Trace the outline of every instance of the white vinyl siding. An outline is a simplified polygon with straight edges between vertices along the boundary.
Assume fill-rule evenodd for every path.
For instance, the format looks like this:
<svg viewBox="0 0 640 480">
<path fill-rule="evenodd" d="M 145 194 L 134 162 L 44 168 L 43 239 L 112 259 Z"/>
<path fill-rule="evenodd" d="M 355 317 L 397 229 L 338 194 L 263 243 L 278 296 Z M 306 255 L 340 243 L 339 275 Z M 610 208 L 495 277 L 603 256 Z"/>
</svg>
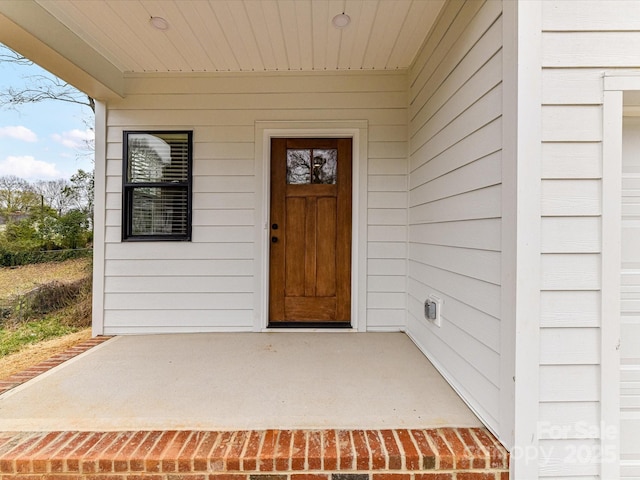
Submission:
<svg viewBox="0 0 640 480">
<path fill-rule="evenodd" d="M 409 72 L 409 174 L 408 333 L 489 427 L 499 433 L 500 377 L 501 246 L 502 98 L 502 6 L 500 1 L 454 2 L 447 4 Z M 441 328 L 425 320 L 423 304 L 429 293 L 443 298 Z"/>
<path fill-rule="evenodd" d="M 555 429 L 556 437 L 541 436 L 540 451 L 550 453 L 540 460 L 540 478 L 574 478 L 578 476 L 600 478 L 599 452 L 601 447 L 599 434 L 601 389 L 606 388 L 606 372 L 601 372 L 601 291 L 602 207 L 603 73 L 640 66 L 640 3 L 633 1 L 598 1 L 549 0 L 541 2 L 542 16 L 542 199 L 541 250 L 542 273 L 540 351 L 540 425 L 565 427 Z M 570 463 L 571 452 L 592 452 Z M 585 436 L 580 427 L 589 429 L 590 434 Z"/>
<path fill-rule="evenodd" d="M 264 200 L 256 195 L 255 141 L 255 121 L 365 120 L 368 124 L 368 162 L 368 207 L 368 270 L 367 317 L 369 330 L 401 330 L 405 323 L 405 299 L 407 216 L 407 127 L 406 72 L 354 73 L 314 73 L 255 74 L 131 75 L 126 78 L 126 98 L 108 104 L 107 124 L 105 292 L 104 334 L 129 333 L 233 330 L 254 329 L 254 311 L 259 292 L 255 291 L 256 260 L 255 235 L 257 213 Z M 192 242 L 165 243 L 161 242 L 121 243 L 122 153 L 122 130 L 164 130 L 194 130 Z"/>
</svg>

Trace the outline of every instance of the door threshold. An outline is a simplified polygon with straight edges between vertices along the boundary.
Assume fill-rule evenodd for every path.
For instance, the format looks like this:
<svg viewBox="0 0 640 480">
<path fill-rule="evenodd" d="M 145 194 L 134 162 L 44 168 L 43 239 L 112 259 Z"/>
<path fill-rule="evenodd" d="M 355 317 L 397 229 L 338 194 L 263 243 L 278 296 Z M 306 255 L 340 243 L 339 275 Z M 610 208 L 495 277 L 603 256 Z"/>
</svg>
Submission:
<svg viewBox="0 0 640 480">
<path fill-rule="evenodd" d="M 306 328 L 304 329 L 314 328 L 329 329 L 327 328 L 336 329 L 351 329 L 352 327 L 350 322 L 276 322 L 278 323 L 273 322 L 268 324 L 267 328 L 272 329 L 278 329 L 282 328 L 293 329 L 297 329 Z"/>
</svg>

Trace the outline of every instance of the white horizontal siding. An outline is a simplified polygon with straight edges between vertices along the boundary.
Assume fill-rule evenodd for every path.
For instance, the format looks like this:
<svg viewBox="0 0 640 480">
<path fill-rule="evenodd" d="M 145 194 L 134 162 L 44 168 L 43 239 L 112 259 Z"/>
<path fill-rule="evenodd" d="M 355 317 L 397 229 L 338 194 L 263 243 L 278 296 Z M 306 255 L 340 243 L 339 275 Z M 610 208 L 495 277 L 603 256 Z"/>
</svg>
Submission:
<svg viewBox="0 0 640 480">
<path fill-rule="evenodd" d="M 125 78 L 126 97 L 108 104 L 106 166 L 105 333 L 240 330 L 252 329 L 259 296 L 255 286 L 256 218 L 264 200 L 256 197 L 256 149 L 255 122 L 286 120 L 366 120 L 370 127 L 367 159 L 369 176 L 364 186 L 368 195 L 369 291 L 365 300 L 371 329 L 400 331 L 405 325 L 406 297 L 405 293 L 407 224 L 407 73 L 313 73 L 293 74 L 204 74 L 130 75 Z M 193 230 L 191 242 L 121 242 L 122 134 L 123 130 L 157 130 L 184 129 L 194 131 L 193 198 Z"/>
<path fill-rule="evenodd" d="M 578 31 L 635 31 L 640 30 L 640 4 L 634 0 L 608 0 L 604 2 L 600 0 L 581 0 L 581 4 L 577 9 L 573 0 L 556 1 L 550 2 L 543 2 L 542 6 L 543 18 L 543 29 L 547 31 L 567 32 Z"/>
<path fill-rule="evenodd" d="M 541 294 L 541 327 L 565 327 L 586 328 L 597 327 L 601 325 L 601 301 L 600 292 L 596 290 L 584 290 L 580 291 L 574 290 L 559 289 L 554 291 L 543 291 Z"/>
<path fill-rule="evenodd" d="M 603 100 L 603 77 L 601 69 L 582 69 L 578 71 L 570 69 L 546 69 L 542 78 L 542 102 L 546 105 L 587 105 L 591 104 L 596 105 L 601 104 Z"/>
<path fill-rule="evenodd" d="M 226 242 L 228 243 L 219 242 L 214 244 L 190 242 L 180 245 L 180 254 L 182 259 L 189 260 L 228 259 L 230 258 L 239 259 L 249 259 L 253 258 L 253 245 L 249 242 Z M 154 260 L 161 256 L 160 258 L 168 258 L 175 254 L 176 245 L 172 243 L 159 243 L 151 250 L 146 243 L 111 243 L 106 246 L 105 256 L 107 260 Z"/>
<path fill-rule="evenodd" d="M 423 303 L 422 298 L 426 297 L 428 291 L 432 291 L 438 295 L 446 305 L 446 310 L 443 311 L 443 317 L 461 332 L 483 345 L 481 348 L 479 344 L 474 346 L 491 355 L 496 354 L 499 350 L 499 320 L 495 317 L 481 311 L 465 302 L 466 298 L 458 298 L 450 296 L 438 289 L 439 284 L 424 284 L 418 281 L 410 279 L 407 286 L 407 290 L 409 294 L 409 315 L 419 320 L 423 315 Z M 461 351 L 461 355 L 473 355 L 474 347 L 467 353 Z"/>
<path fill-rule="evenodd" d="M 501 165 L 502 161 L 500 152 L 495 152 L 469 163 L 462 168 L 457 169 L 437 177 L 425 173 L 430 170 L 426 168 L 421 170 L 421 174 L 412 175 L 412 186 L 410 196 L 411 205 L 423 204 L 432 201 L 483 188 L 489 185 L 499 184 L 501 180 Z"/>
<path fill-rule="evenodd" d="M 598 179 L 602 177 L 602 146 L 600 142 L 583 142 L 579 143 L 563 142 L 547 142 L 542 144 L 542 178 L 547 179 Z"/>
<path fill-rule="evenodd" d="M 541 271 L 542 278 L 541 280 L 543 290 L 599 290 L 601 285 L 601 260 L 599 255 L 593 254 L 546 254 L 542 256 Z"/>
<path fill-rule="evenodd" d="M 371 241 L 368 246 L 368 258 L 406 258 L 407 253 L 407 244 L 404 242 L 392 242 L 388 241 L 384 242 L 377 242 Z"/>
<path fill-rule="evenodd" d="M 406 320 L 406 295 L 404 294 L 406 281 L 407 195 L 407 124 L 396 126 L 388 131 L 377 130 L 380 141 L 375 144 L 371 143 L 369 154 L 370 161 L 367 180 L 368 186 L 368 270 L 367 325 L 371 331 L 386 331 L 405 328 Z"/>
<path fill-rule="evenodd" d="M 106 262 L 105 276 L 146 276 L 157 277 L 178 275 L 183 276 L 245 276 L 253 274 L 253 261 L 249 260 L 232 258 L 228 259 L 221 259 L 195 260 L 154 258 L 149 260 L 110 260 Z M 173 255 L 177 257 L 181 254 L 177 248 Z"/>
<path fill-rule="evenodd" d="M 211 293 L 184 293 L 172 292 L 170 293 L 112 293 L 105 296 L 105 308 L 111 310 L 147 310 L 151 304 L 158 309 L 173 309 L 187 312 L 192 309 L 221 310 L 244 310 L 253 303 L 253 294 L 221 292 Z"/>
<path fill-rule="evenodd" d="M 410 108 L 410 113 L 413 124 L 411 132 L 414 141 L 412 146 L 414 150 L 421 147 L 439 131 L 443 125 L 447 125 L 455 121 L 463 111 L 476 104 L 478 91 L 492 91 L 493 87 L 499 85 L 501 80 L 499 73 L 502 67 L 500 54 L 495 53 L 493 57 L 487 62 L 469 79 L 464 78 L 468 72 L 463 69 L 464 64 L 455 71 L 460 78 L 460 83 L 465 82 L 456 90 L 457 85 L 450 86 L 446 89 L 437 91 L 429 101 L 435 104 L 426 109 L 423 104 L 420 109 L 414 112 Z M 487 96 L 475 109 L 481 108 L 484 103 L 491 101 L 491 96 Z M 501 26 L 499 22 L 491 28 L 499 32 Z M 413 107 L 420 106 L 418 97 L 413 103 Z M 493 47 L 500 44 L 494 40 Z M 480 50 L 479 55 L 487 55 Z M 486 61 L 486 57 L 481 59 Z"/>
<path fill-rule="evenodd" d="M 464 115 L 460 115 L 452 121 L 436 131 L 437 133 L 432 136 L 425 135 L 424 140 L 420 130 L 412 137 L 412 154 L 420 156 L 434 156 L 441 153 L 484 126 L 489 124 L 501 115 L 502 107 L 502 93 L 501 86 L 497 86 L 485 93 L 464 111 Z M 419 165 L 411 163 L 412 170 Z"/>
<path fill-rule="evenodd" d="M 542 234 L 541 251 L 544 253 L 599 253 L 601 248 L 601 218 L 596 216 L 590 217 L 573 217 L 546 217 L 542 219 L 541 230 Z"/>
<path fill-rule="evenodd" d="M 223 143 L 227 141 L 234 143 L 251 143 L 254 137 L 255 131 L 253 127 L 246 125 L 217 125 L 201 124 L 194 126 L 194 134 L 198 136 L 202 142 L 213 143 Z M 120 138 L 118 130 L 111 130 L 106 137 L 109 142 L 117 142 Z"/>
<path fill-rule="evenodd" d="M 449 172 L 466 165 L 478 159 L 500 150 L 501 146 L 502 123 L 501 118 L 497 118 L 462 138 L 445 150 L 437 154 L 433 152 L 421 152 L 427 156 L 428 161 L 418 159 L 421 157 L 416 154 L 411 155 L 409 161 L 412 174 L 409 183 L 413 186 L 418 179 L 413 177 L 419 175 L 427 175 L 421 170 L 427 170 L 432 178 L 436 178 Z"/>
<path fill-rule="evenodd" d="M 542 197 L 541 208 L 543 216 L 596 216 L 601 214 L 601 182 L 598 180 L 572 180 L 544 180 L 542 183 Z"/>
<path fill-rule="evenodd" d="M 409 250 L 411 260 L 425 264 L 444 270 L 498 285 L 500 282 L 500 252 L 476 250 L 464 248 L 417 243 L 411 243 Z"/>
<path fill-rule="evenodd" d="M 582 328 L 577 331 L 571 328 L 541 328 L 540 339 L 541 348 L 540 355 L 540 364 L 545 365 L 578 364 L 599 364 L 600 360 L 600 334 L 598 328 Z"/>
<path fill-rule="evenodd" d="M 427 85 L 428 78 L 438 75 L 434 78 L 441 80 L 452 70 L 451 64 L 444 64 L 444 71 L 436 72 L 438 65 L 447 60 L 455 65 L 473 45 L 475 39 L 470 35 L 463 38 L 458 35 L 459 32 L 469 27 L 471 22 L 482 6 L 481 2 L 469 2 L 472 3 L 464 8 L 460 5 L 446 6 L 440 13 L 440 18 L 417 55 L 410 70 L 409 79 L 413 98 Z M 455 50 L 456 56 L 448 55 L 456 41 L 462 44 Z"/>
<path fill-rule="evenodd" d="M 599 478 L 600 468 L 595 458 L 599 458 L 600 444 L 600 439 L 554 439 L 552 440 L 541 440 L 538 459 L 540 478 L 559 479 L 563 478 L 592 480 Z"/>
<path fill-rule="evenodd" d="M 640 65 L 640 37 L 637 32 L 601 31 L 575 32 L 545 32 L 542 44 L 543 49 L 542 62 L 544 67 L 615 67 L 626 68 Z M 620 48 L 623 44 L 625 48 Z"/>
<path fill-rule="evenodd" d="M 407 202 L 407 192 L 368 192 L 368 204 L 369 208 L 406 208 Z"/>
<path fill-rule="evenodd" d="M 409 72 L 409 204 L 408 299 L 408 332 L 444 375 L 490 427 L 499 433 L 501 272 L 502 158 L 502 3 L 498 1 L 481 2 L 450 2 L 446 4 L 439 19 Z M 437 294 L 442 300 L 442 326 L 438 328 L 424 319 L 424 301 L 429 294 Z"/>
<path fill-rule="evenodd" d="M 601 318 L 601 294 L 602 204 L 603 74 L 605 70 L 637 68 L 640 63 L 640 2 L 624 0 L 596 1 L 549 0 L 540 3 L 542 14 L 542 176 L 542 229 L 541 234 L 542 270 L 540 358 L 542 362 L 540 384 L 540 422 L 574 427 L 582 419 L 588 424 L 600 424 L 600 390 L 614 386 L 601 385 L 601 378 L 606 380 L 608 374 L 600 371 L 600 327 L 606 320 Z M 600 477 L 600 433 L 589 439 L 581 439 L 569 430 L 557 437 L 541 441 L 539 449 L 555 449 L 548 462 L 540 462 L 540 476 L 546 478 Z M 590 454 L 569 459 L 570 450 Z"/>
<path fill-rule="evenodd" d="M 429 285 L 439 292 L 443 292 L 469 306 L 481 312 L 499 318 L 500 306 L 500 286 L 444 270 L 416 261 L 410 257 L 408 269 L 410 279 L 424 279 L 424 284 Z"/>
<path fill-rule="evenodd" d="M 333 109 L 344 110 L 359 108 L 366 104 L 375 105 L 379 108 L 396 108 L 403 105 L 406 100 L 406 95 L 404 91 L 398 92 L 332 92 L 321 95 L 311 92 L 299 93 L 266 94 L 250 92 L 233 94 L 203 93 L 195 95 L 173 94 L 151 94 L 143 93 L 135 95 L 131 95 L 120 101 L 116 101 L 111 105 L 116 109 L 155 110 L 160 104 L 165 109 L 207 110 L 268 110 L 323 109 L 330 105 Z"/>
<path fill-rule="evenodd" d="M 432 223 L 448 221 L 479 220 L 477 219 L 497 218 L 501 217 L 501 188 L 499 184 L 472 191 L 422 204 L 412 204 L 409 213 L 410 225 L 421 223 Z"/>
<path fill-rule="evenodd" d="M 406 227 L 394 225 L 372 225 L 368 227 L 368 237 L 373 243 L 390 242 L 395 244 L 406 240 Z M 390 257 L 394 259 L 399 257 Z"/>
<path fill-rule="evenodd" d="M 454 221 L 437 223 L 411 225 L 409 229 L 409 241 L 413 243 L 417 243 L 421 242 L 427 244 L 461 247 L 482 250 L 500 250 L 501 246 L 501 238 L 500 234 L 501 222 L 500 218 L 490 218 L 486 219 Z"/>
<path fill-rule="evenodd" d="M 406 290 L 406 278 L 404 275 L 394 276 L 375 276 L 371 275 L 368 280 L 369 284 L 368 288 L 369 292 L 380 292 L 387 293 L 391 292 L 396 293 L 404 293 Z"/>
<path fill-rule="evenodd" d="M 499 402 L 499 388 L 483 375 L 479 374 L 478 369 L 464 358 L 448 344 L 437 335 L 422 335 L 420 330 L 423 326 L 423 320 L 410 312 L 419 309 L 419 304 L 412 308 L 412 304 L 415 300 L 409 299 L 409 312 L 407 320 L 407 327 L 408 333 L 420 346 L 434 365 L 438 368 L 449 382 L 456 385 L 456 389 L 465 399 L 473 395 L 476 402 L 474 406 L 484 422 L 493 425 L 497 425 L 498 419 L 493 416 L 494 410 L 492 406 Z M 457 384 L 456 380 L 462 377 L 469 379 L 463 384 Z M 441 358 L 448 358 L 446 365 L 440 362 Z"/>
<path fill-rule="evenodd" d="M 245 225 L 254 225 L 254 214 L 253 210 L 194 210 L 193 215 L 192 223 L 194 226 L 203 225 L 207 226 L 220 225 L 228 226 Z"/>
<path fill-rule="evenodd" d="M 549 142 L 572 141 L 598 142 L 602 140 L 602 110 L 601 106 L 587 106 L 583 105 L 569 106 L 548 105 L 543 107 L 542 112 L 542 139 Z"/>
<path fill-rule="evenodd" d="M 177 125 L 186 126 L 212 127 L 223 126 L 253 126 L 256 119 L 266 119 L 280 121 L 296 121 L 303 117 L 307 119 L 303 109 L 225 110 L 214 115 L 208 110 L 170 109 L 158 104 L 158 110 L 154 110 L 152 117 L 146 110 L 125 109 L 117 111 L 110 111 L 108 121 L 110 126 L 125 128 L 140 124 L 159 129 L 173 128 Z M 401 125 L 407 121 L 406 105 L 399 105 L 394 108 L 384 108 L 373 105 L 364 105 L 359 108 L 341 109 L 339 117 L 344 118 L 361 119 L 366 118 L 370 126 Z M 313 112 L 313 120 L 335 120 L 338 115 L 333 106 L 325 105 L 321 108 L 316 108 Z"/>
<path fill-rule="evenodd" d="M 466 368 L 467 372 L 472 372 L 477 377 L 476 381 L 478 385 L 482 384 L 488 390 L 482 394 L 484 401 L 494 398 L 499 393 L 498 383 L 499 379 L 498 375 L 499 369 L 499 354 L 489 348 L 485 345 L 481 343 L 451 322 L 447 321 L 443 317 L 444 326 L 438 331 L 438 335 L 433 338 L 449 346 L 453 340 L 460 345 L 461 350 L 459 354 L 462 361 L 473 367 L 477 362 L 494 367 L 496 373 L 489 369 L 482 371 L 477 368 Z M 414 321 L 418 318 L 415 312 L 421 310 L 422 303 L 410 297 L 409 304 L 410 315 Z M 491 376 L 485 377 L 482 373 L 489 372 Z"/>
<path fill-rule="evenodd" d="M 540 368 L 540 402 L 548 402 L 552 401 L 557 402 L 597 402 L 600 397 L 600 370 L 599 365 L 588 365 L 577 364 L 573 365 L 542 365 Z"/>
<path fill-rule="evenodd" d="M 249 310 L 198 310 L 178 311 L 174 309 L 168 309 L 160 310 L 152 308 L 147 308 L 144 314 L 136 310 L 105 310 L 105 335 L 136 333 L 142 331 L 148 331 L 160 333 L 168 333 L 176 331 L 176 324 L 180 326 L 181 331 L 190 332 L 198 332 L 217 331 L 233 329 L 240 331 L 250 331 L 253 327 L 237 325 L 250 325 L 253 313 Z"/>
<path fill-rule="evenodd" d="M 254 231 L 253 227 L 245 226 L 200 226 L 192 233 L 192 242 L 197 243 L 211 243 L 220 242 L 225 243 L 232 242 L 245 243 L 249 242 L 252 243 L 254 239 Z"/>
<path fill-rule="evenodd" d="M 125 293 L 135 295 L 142 293 L 160 293 L 164 294 L 183 293 L 204 293 L 215 292 L 224 294 L 229 293 L 250 293 L 253 289 L 252 280 L 250 276 L 241 277 L 237 276 L 230 278 L 226 276 L 192 276 L 150 277 L 133 276 L 129 277 L 107 277 L 105 284 L 105 293 Z"/>
<path fill-rule="evenodd" d="M 540 414 L 545 420 L 540 426 L 539 433 L 541 439 L 576 438 L 599 438 L 600 423 L 599 406 L 597 402 L 544 402 L 540 404 Z"/>
<path fill-rule="evenodd" d="M 193 200 L 194 204 L 198 205 L 201 210 L 210 209 L 222 209 L 227 210 L 248 209 L 254 206 L 255 202 L 255 194 L 252 192 L 217 192 L 213 193 L 203 192 L 193 194 Z"/>
<path fill-rule="evenodd" d="M 221 175 L 219 176 L 230 175 L 252 175 L 254 172 L 254 159 L 250 158 L 233 158 L 233 156 L 229 154 L 226 155 L 222 152 L 218 152 L 219 155 L 224 155 L 226 159 L 213 159 L 209 161 L 200 161 L 194 169 L 194 175 L 200 176 Z M 252 147 L 254 145 L 248 144 Z"/>
</svg>

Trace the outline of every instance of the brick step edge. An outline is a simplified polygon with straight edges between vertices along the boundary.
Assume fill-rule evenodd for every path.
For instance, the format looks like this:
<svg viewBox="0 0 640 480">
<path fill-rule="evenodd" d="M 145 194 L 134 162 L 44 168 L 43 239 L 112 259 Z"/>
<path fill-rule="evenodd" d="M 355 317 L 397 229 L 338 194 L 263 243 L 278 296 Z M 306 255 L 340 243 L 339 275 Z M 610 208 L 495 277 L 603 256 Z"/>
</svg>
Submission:
<svg viewBox="0 0 640 480">
<path fill-rule="evenodd" d="M 505 472 L 490 472 L 486 473 L 470 472 L 440 472 L 418 473 L 411 474 L 407 473 L 377 473 L 367 474 L 357 473 L 353 474 L 337 472 L 333 473 L 269 474 L 231 474 L 221 473 L 205 474 L 201 473 L 179 474 L 124 474 L 120 475 L 108 474 L 81 475 L 65 474 L 43 474 L 39 475 L 23 474 L 0 475 L 0 480 L 40 480 L 44 479 L 51 480 L 509 480 L 509 474 Z"/>
<path fill-rule="evenodd" d="M 509 454 L 485 428 L 437 428 L 439 429 L 340 430 L 171 431 L 79 432 L 0 432 L 0 480 L 9 480 L 15 476 L 35 475 L 32 480 L 45 478 L 71 480 L 97 477 L 113 480 L 134 480 L 136 474 L 148 479 L 150 474 L 159 474 L 158 479 L 177 480 L 177 475 L 188 475 L 189 479 L 206 480 L 209 473 L 213 475 L 209 480 L 304 480 L 305 474 L 308 480 L 334 480 L 491 480 L 508 478 Z M 337 477 L 344 471 L 361 472 L 362 477 Z M 226 479 L 217 474 L 233 474 Z M 382 479 L 381 473 L 394 476 Z"/>
<path fill-rule="evenodd" d="M 51 357 L 46 360 L 24 370 L 10 376 L 0 379 L 0 395 L 10 390 L 67 361 L 114 337 L 111 336 L 100 336 L 95 337 L 71 347 L 60 353 Z"/>
</svg>

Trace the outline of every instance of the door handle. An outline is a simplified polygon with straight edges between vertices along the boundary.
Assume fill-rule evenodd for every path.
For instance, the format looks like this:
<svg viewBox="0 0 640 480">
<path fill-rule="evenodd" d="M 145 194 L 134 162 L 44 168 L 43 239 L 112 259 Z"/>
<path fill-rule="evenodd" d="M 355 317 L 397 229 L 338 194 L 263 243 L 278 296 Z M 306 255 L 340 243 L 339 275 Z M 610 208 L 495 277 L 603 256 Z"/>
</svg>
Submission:
<svg viewBox="0 0 640 480">
<path fill-rule="evenodd" d="M 271 242 L 273 243 L 277 243 L 278 241 L 278 237 L 272 236 L 271 238 Z"/>
</svg>

